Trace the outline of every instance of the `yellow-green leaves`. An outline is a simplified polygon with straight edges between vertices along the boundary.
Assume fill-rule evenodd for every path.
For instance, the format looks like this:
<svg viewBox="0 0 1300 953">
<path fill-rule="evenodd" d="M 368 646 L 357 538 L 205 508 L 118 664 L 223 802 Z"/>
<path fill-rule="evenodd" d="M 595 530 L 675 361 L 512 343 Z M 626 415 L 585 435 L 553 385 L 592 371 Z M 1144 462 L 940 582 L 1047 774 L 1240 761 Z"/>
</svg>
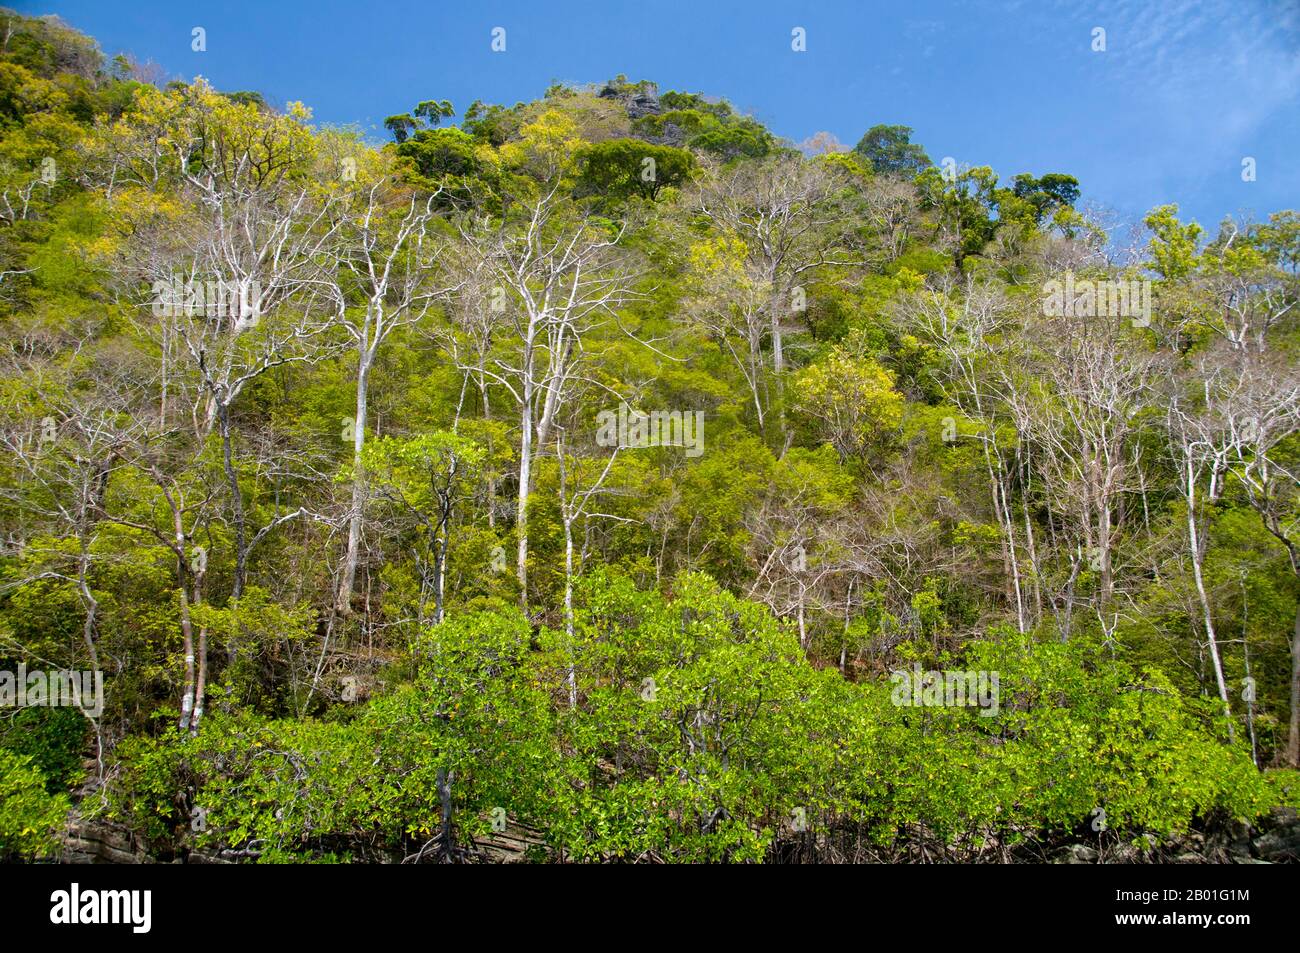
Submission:
<svg viewBox="0 0 1300 953">
<path fill-rule="evenodd" d="M 794 383 L 795 405 L 801 412 L 816 420 L 821 436 L 845 457 L 860 456 L 887 443 L 896 432 L 902 419 L 904 400 L 896 389 L 893 373 L 869 357 L 858 357 L 837 345 L 825 359 L 806 368 L 796 375 Z"/>
</svg>

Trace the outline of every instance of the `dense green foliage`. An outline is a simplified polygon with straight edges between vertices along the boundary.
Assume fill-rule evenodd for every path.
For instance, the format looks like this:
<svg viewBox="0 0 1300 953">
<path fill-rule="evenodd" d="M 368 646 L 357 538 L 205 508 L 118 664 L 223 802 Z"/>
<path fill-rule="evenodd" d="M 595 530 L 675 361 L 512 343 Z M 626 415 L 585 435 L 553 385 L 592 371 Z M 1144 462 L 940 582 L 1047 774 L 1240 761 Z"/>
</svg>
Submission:
<svg viewBox="0 0 1300 953">
<path fill-rule="evenodd" d="M 1300 668 L 1300 329 L 1300 218 L 1292 210 L 1206 233 L 1171 206 L 1151 210 L 1142 243 L 1120 255 L 1068 174 L 935 166 L 906 126 L 874 126 L 853 151 L 806 156 L 725 102 L 618 77 L 599 87 L 554 86 L 535 102 L 465 108 L 431 97 L 386 120 L 387 145 L 199 80 L 162 87 L 57 22 L 4 13 L 0 59 L 0 441 L 0 667 L 103 671 L 103 714 L 58 707 L 0 711 L 0 855 L 48 855 L 69 809 L 122 823 L 159 857 L 200 849 L 266 862 L 465 858 L 507 828 L 527 831 L 535 859 L 776 861 L 811 856 L 983 860 L 1098 832 L 1133 843 L 1295 802 Z M 995 705 L 899 704 L 894 674 L 922 669 L 996 676 Z"/>
<path fill-rule="evenodd" d="M 762 608 L 726 594 L 704 576 L 682 577 L 671 600 L 633 587 L 623 578 L 599 575 L 583 584 L 578 618 L 581 707 L 563 707 L 568 650 L 561 633 L 545 630 L 532 648 L 528 623 L 517 611 L 469 614 L 437 626 L 415 649 L 415 680 L 341 721 L 268 720 L 240 711 L 214 715 L 196 737 L 173 731 L 154 742 L 130 745 L 116 811 L 166 845 L 178 844 L 196 804 L 206 809 L 207 826 L 197 844 L 253 844 L 274 860 L 339 851 L 370 859 L 432 834 L 428 806 L 438 803 L 438 770 L 453 778 L 461 838 L 488 833 L 495 809 L 545 832 L 547 843 L 573 859 L 667 857 L 685 860 L 762 860 L 801 810 L 811 830 L 851 830 L 869 844 L 925 832 L 939 838 L 953 858 L 976 856 L 987 836 L 1004 832 L 1010 845 L 1046 830 L 1069 829 L 1103 803 L 1111 826 L 1168 834 L 1211 812 L 1250 817 L 1275 799 L 1248 761 L 1202 729 L 1202 714 L 1155 672 L 1138 673 L 1086 642 L 1036 643 L 1005 630 L 975 645 L 965 663 L 1000 671 L 1007 705 L 992 719 L 967 709 L 911 709 L 892 705 L 888 684 L 847 682 L 836 672 L 807 666 L 793 633 Z M 177 803 L 177 791 L 192 791 L 193 804 Z"/>
<path fill-rule="evenodd" d="M 66 796 L 61 793 L 50 794 L 45 788 L 44 775 L 32 764 L 31 759 L 0 749 L 0 858 L 45 856 L 54 851 L 70 805 Z"/>
</svg>

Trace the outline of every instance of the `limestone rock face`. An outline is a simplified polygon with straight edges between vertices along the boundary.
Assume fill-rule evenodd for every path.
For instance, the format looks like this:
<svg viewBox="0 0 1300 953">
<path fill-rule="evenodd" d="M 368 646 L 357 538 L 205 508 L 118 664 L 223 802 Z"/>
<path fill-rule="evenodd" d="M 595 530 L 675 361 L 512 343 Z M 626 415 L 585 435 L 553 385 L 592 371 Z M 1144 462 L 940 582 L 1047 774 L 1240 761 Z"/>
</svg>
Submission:
<svg viewBox="0 0 1300 953">
<path fill-rule="evenodd" d="M 602 98 L 618 100 L 622 103 L 630 119 L 635 120 L 648 115 L 657 115 L 661 110 L 657 84 L 647 82 L 620 89 L 612 85 L 605 86 L 599 94 Z"/>
<path fill-rule="evenodd" d="M 1273 811 L 1261 825 L 1262 832 L 1251 841 L 1251 854 L 1261 860 L 1271 862 L 1300 862 L 1300 818 L 1294 808 L 1284 808 Z"/>
</svg>

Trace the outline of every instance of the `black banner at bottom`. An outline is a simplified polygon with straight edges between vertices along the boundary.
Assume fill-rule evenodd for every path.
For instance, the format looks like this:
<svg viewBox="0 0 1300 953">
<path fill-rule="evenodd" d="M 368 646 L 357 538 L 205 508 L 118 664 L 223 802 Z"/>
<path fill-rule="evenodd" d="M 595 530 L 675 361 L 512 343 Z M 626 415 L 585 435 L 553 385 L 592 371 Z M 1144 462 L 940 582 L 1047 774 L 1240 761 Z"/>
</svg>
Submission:
<svg viewBox="0 0 1300 953">
<path fill-rule="evenodd" d="M 426 928 L 432 916 L 458 923 L 487 922 L 497 943 L 515 930 L 535 937 L 542 924 L 565 922 L 607 936 L 622 911 L 644 926 L 648 919 L 688 927 L 696 939 L 715 920 L 720 930 L 771 925 L 770 917 L 781 913 L 795 930 L 861 930 L 865 940 L 892 926 L 909 931 L 926 924 L 921 934 L 935 940 L 972 939 L 969 931 L 945 932 L 964 924 L 996 929 L 1042 926 L 1073 940 L 1127 934 L 1185 942 L 1194 935 L 1219 944 L 1258 930 L 1277 937 L 1296 930 L 1294 887 L 1288 874 L 1266 865 L 1218 866 L 865 866 L 828 881 L 751 880 L 745 872 L 709 870 L 706 882 L 688 870 L 650 881 L 623 866 L 625 880 L 612 880 L 608 868 L 594 881 L 577 866 L 521 867 L 512 874 L 482 866 L 445 867 L 427 874 L 396 866 L 221 866 L 151 865 L 8 866 L 2 889 L 9 941 L 33 935 L 82 943 L 101 939 L 130 947 L 174 940 L 228 942 L 237 937 L 290 941 L 363 942 Z"/>
</svg>

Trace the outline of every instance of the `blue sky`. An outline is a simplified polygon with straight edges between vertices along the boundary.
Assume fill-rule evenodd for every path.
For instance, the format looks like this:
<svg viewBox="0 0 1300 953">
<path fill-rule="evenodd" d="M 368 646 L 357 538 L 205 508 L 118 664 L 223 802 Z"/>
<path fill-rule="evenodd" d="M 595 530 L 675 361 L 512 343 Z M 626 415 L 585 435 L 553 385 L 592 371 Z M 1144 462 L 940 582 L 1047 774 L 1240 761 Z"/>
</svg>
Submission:
<svg viewBox="0 0 1300 953">
<path fill-rule="evenodd" d="M 275 104 L 301 99 L 321 122 L 356 123 L 381 139 L 383 118 L 429 98 L 450 99 L 459 110 L 475 99 L 509 104 L 538 97 L 552 81 L 598 82 L 620 73 L 672 88 L 723 96 L 795 142 L 825 130 L 851 146 L 873 123 L 906 123 L 936 162 L 949 155 L 962 165 L 990 165 L 1005 179 L 1019 172 L 1067 172 L 1080 178 L 1085 200 L 1114 211 L 1116 223 L 1133 223 L 1151 206 L 1173 202 L 1210 229 L 1226 214 L 1264 216 L 1279 209 L 1300 207 L 1300 0 L 1107 0 L 1095 3 L 1060 0 L 837 2 L 667 0 L 344 2 L 180 2 L 176 0 L 19 0 L 16 9 L 29 14 L 53 13 L 96 38 L 109 55 L 124 51 L 159 64 L 168 77 L 205 76 L 221 89 L 257 89 Z M 191 51 L 191 29 L 206 29 L 207 52 Z M 491 52 L 491 30 L 506 28 L 506 52 Z M 807 52 L 791 51 L 792 28 L 806 29 Z M 1255 158 L 1256 181 L 1242 182 L 1242 158 Z M 1092 51 L 1094 27 L 1106 29 L 1106 51 Z"/>
</svg>

